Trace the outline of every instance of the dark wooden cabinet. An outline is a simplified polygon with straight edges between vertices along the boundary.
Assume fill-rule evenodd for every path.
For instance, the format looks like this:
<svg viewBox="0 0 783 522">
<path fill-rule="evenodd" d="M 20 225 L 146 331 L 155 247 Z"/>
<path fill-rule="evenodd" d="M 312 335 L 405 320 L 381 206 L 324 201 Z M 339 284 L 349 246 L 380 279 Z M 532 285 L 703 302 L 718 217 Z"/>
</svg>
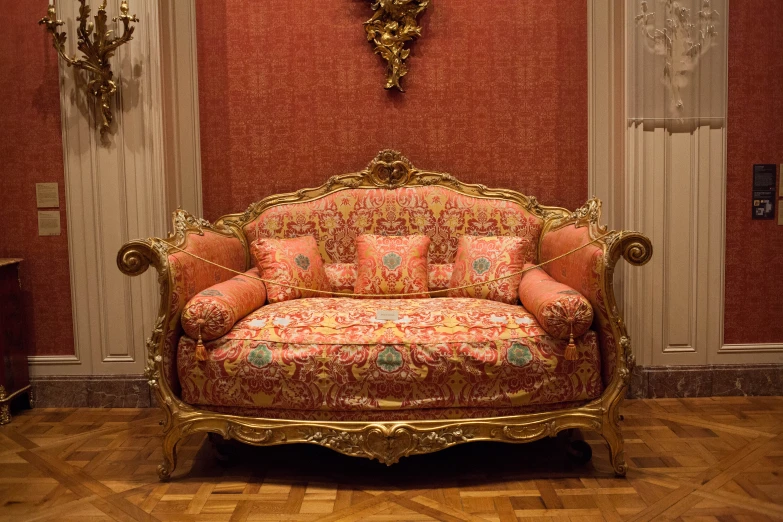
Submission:
<svg viewBox="0 0 783 522">
<path fill-rule="evenodd" d="M 0 424 L 6 424 L 11 421 L 10 406 L 15 400 L 24 399 L 23 394 L 29 392 L 28 355 L 27 346 L 25 340 L 25 326 L 19 270 L 20 259 L 0 259 Z"/>
</svg>

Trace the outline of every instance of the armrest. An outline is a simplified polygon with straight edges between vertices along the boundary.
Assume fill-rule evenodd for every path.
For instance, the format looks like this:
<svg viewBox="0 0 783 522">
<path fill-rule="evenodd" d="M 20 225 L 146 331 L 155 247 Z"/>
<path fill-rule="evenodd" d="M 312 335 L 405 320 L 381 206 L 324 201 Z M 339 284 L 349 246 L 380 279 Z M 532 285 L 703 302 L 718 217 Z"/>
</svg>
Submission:
<svg viewBox="0 0 783 522">
<path fill-rule="evenodd" d="M 601 202 L 593 198 L 587 205 L 573 213 L 559 213 L 548 220 L 544 227 L 539 244 L 539 263 L 545 262 L 595 240 L 592 244 L 560 259 L 548 263 L 543 268 L 553 279 L 576 290 L 590 301 L 594 314 L 593 328 L 598 334 L 602 358 L 602 378 L 607 388 L 613 385 L 624 386 L 627 382 L 631 360 L 630 343 L 622 318 L 617 308 L 613 287 L 614 267 L 621 256 L 636 267 L 647 263 L 652 255 L 652 245 L 649 239 L 640 233 L 624 231 L 607 232 L 606 228 L 599 225 Z"/>
<path fill-rule="evenodd" d="M 151 385 L 158 390 L 158 400 L 164 400 L 170 393 L 162 394 L 158 387 L 163 385 L 176 395 L 180 394 L 176 370 L 176 349 L 182 330 L 180 318 L 186 304 L 195 294 L 235 276 L 231 271 L 216 267 L 188 254 L 193 254 L 220 265 L 242 272 L 246 271 L 248 255 L 244 237 L 238 229 L 212 225 L 208 222 L 194 217 L 180 209 L 175 212 L 173 218 L 174 231 L 167 239 L 153 238 L 126 243 L 119 251 L 117 261 L 120 270 L 128 276 L 137 276 L 145 272 L 151 264 L 158 271 L 158 282 L 161 298 L 157 319 L 151 336 L 146 343 L 148 359 L 146 373 Z"/>
</svg>

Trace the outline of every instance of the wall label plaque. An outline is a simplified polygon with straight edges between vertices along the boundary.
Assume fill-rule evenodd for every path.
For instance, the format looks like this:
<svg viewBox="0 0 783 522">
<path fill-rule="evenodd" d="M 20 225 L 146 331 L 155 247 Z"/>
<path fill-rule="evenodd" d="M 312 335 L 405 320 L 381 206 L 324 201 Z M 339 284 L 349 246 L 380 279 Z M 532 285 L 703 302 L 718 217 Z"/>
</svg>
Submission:
<svg viewBox="0 0 783 522">
<path fill-rule="evenodd" d="M 776 185 L 776 164 L 756 164 L 753 168 L 752 219 L 757 220 L 773 220 L 775 213 Z"/>
<path fill-rule="evenodd" d="M 60 210 L 54 211 L 38 211 L 38 224 L 39 236 L 59 236 L 61 233 Z"/>
</svg>

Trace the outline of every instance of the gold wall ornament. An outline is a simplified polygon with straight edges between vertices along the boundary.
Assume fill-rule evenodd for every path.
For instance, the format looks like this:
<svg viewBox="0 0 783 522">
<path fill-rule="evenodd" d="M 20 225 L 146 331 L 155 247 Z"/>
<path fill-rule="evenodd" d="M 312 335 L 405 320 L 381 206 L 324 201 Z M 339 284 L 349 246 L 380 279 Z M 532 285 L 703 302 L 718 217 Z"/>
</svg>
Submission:
<svg viewBox="0 0 783 522">
<path fill-rule="evenodd" d="M 78 38 L 78 49 L 85 55 L 80 59 L 68 56 L 65 51 L 66 33 L 57 31 L 65 23 L 56 18 L 56 12 L 54 4 L 49 5 L 47 15 L 39 21 L 39 25 L 45 25 L 48 32 L 52 34 L 54 47 L 69 67 L 72 66 L 78 69 L 87 71 L 90 76 L 90 80 L 87 85 L 87 90 L 99 101 L 102 118 L 101 133 L 107 132 L 113 119 L 110 102 L 117 90 L 117 86 L 113 79 L 110 61 L 117 48 L 131 40 L 134 29 L 130 24 L 140 22 L 136 15 L 130 16 L 127 0 L 123 0 L 120 8 L 121 16 L 112 18 L 114 22 L 121 21 L 123 25 L 123 34 L 119 37 L 112 37 L 113 31 L 107 28 L 106 0 L 103 0 L 94 19 L 94 23 L 88 21 L 91 11 L 85 0 L 78 0 L 80 4 L 78 21 L 80 22 L 77 32 Z"/>
<path fill-rule="evenodd" d="M 388 62 L 387 73 L 386 89 L 397 88 L 400 92 L 405 92 L 400 83 L 402 77 L 408 73 L 408 68 L 405 62 L 409 56 L 410 50 L 405 48 L 405 44 L 421 36 L 421 28 L 418 24 L 417 18 L 429 6 L 429 0 L 371 0 L 374 15 L 364 24 L 368 40 L 374 44 L 374 52 L 380 55 Z"/>
<path fill-rule="evenodd" d="M 665 61 L 663 76 L 663 81 L 671 96 L 671 108 L 674 114 L 681 113 L 685 106 L 679 91 L 688 84 L 689 76 L 698 65 L 701 57 L 705 55 L 715 43 L 717 34 L 716 26 L 719 14 L 711 5 L 712 0 L 697 0 L 702 4 L 696 22 L 692 20 L 691 10 L 683 6 L 681 2 L 674 0 L 658 0 L 664 12 L 665 20 L 663 29 L 654 28 L 655 13 L 650 11 L 647 0 L 641 0 L 640 11 L 635 20 L 641 31 L 647 45 L 647 50 L 653 54 L 663 56 Z"/>
</svg>

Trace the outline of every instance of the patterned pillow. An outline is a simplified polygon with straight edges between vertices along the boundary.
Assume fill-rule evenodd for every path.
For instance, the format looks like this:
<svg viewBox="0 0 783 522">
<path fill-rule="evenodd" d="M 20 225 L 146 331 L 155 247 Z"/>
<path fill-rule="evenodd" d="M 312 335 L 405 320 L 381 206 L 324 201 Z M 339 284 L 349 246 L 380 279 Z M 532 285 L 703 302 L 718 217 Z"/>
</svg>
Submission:
<svg viewBox="0 0 783 522">
<path fill-rule="evenodd" d="M 430 238 L 424 235 L 394 236 L 360 235 L 356 239 L 358 267 L 358 272 L 354 292 L 358 294 L 403 294 L 412 293 L 417 294 L 409 297 L 428 298 L 428 271 L 427 260 Z"/>
<path fill-rule="evenodd" d="M 324 264 L 325 273 L 330 284 L 332 291 L 344 293 L 353 293 L 358 271 L 357 263 L 332 263 L 330 264 Z"/>
<path fill-rule="evenodd" d="M 259 271 L 264 279 L 275 281 L 289 285 L 303 287 L 313 291 L 295 289 L 270 283 L 266 284 L 269 303 L 273 303 L 302 298 L 313 297 L 329 297 L 328 293 L 316 292 L 320 290 L 329 292 L 331 290 L 315 238 L 310 235 L 298 238 L 286 239 L 260 238 L 251 245 L 252 253 L 257 261 Z"/>
<path fill-rule="evenodd" d="M 572 335 L 577 338 L 585 334 L 589 329 L 593 320 L 593 309 L 587 298 L 572 288 L 555 280 L 539 267 L 523 274 L 519 287 L 519 295 L 524 307 L 535 316 L 543 329 L 553 337 L 560 339 L 567 339 Z M 528 264 L 525 268 L 533 266 Z"/>
<path fill-rule="evenodd" d="M 199 339 L 199 326 L 202 339 L 207 341 L 216 339 L 228 333 L 237 321 L 264 305 L 266 298 L 266 290 L 263 282 L 239 275 L 231 279 L 212 286 L 195 295 L 186 305 L 182 313 L 181 320 L 183 329 L 188 336 L 194 339 Z M 260 277 L 258 269 L 254 268 L 246 272 L 249 276 Z"/>
<path fill-rule="evenodd" d="M 493 300 L 510 304 L 516 304 L 518 300 L 518 289 L 521 276 L 518 275 L 495 282 L 459 289 L 461 286 L 488 281 L 520 271 L 524 264 L 524 253 L 525 240 L 519 237 L 503 236 L 480 237 L 476 236 L 463 236 L 459 239 L 454 267 L 449 287 L 448 297 L 469 297 Z"/>
<path fill-rule="evenodd" d="M 429 288 L 431 291 L 446 290 L 449 288 L 450 281 L 452 276 L 454 265 L 453 263 L 447 264 L 436 264 L 429 264 L 428 273 Z M 447 294 L 445 292 L 439 292 L 437 296 L 441 297 Z"/>
</svg>

